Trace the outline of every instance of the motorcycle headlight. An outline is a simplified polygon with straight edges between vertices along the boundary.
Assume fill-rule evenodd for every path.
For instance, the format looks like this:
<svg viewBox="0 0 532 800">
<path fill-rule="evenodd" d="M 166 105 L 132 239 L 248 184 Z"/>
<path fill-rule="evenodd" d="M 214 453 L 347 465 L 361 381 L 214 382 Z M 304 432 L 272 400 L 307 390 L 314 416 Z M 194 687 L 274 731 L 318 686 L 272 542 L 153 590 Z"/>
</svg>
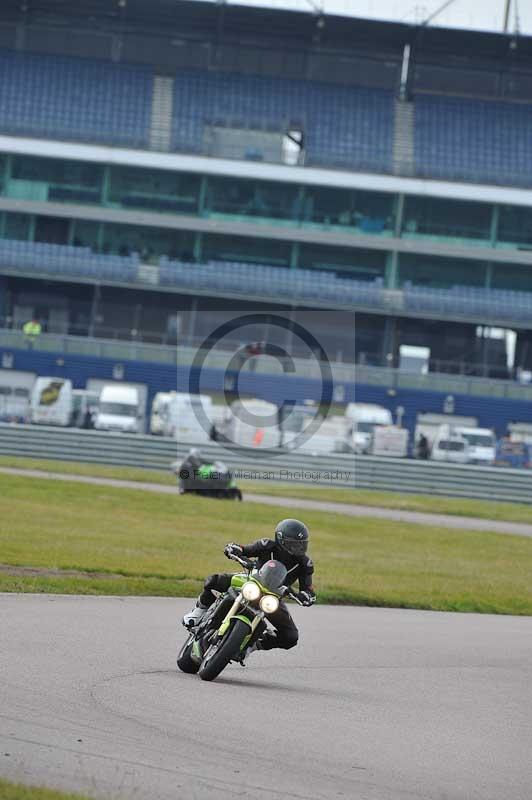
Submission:
<svg viewBox="0 0 532 800">
<path fill-rule="evenodd" d="M 279 599 L 272 595 L 264 595 L 261 599 L 260 604 L 259 604 L 262 611 L 268 614 L 274 613 L 278 610 L 279 606 Z"/>
<path fill-rule="evenodd" d="M 260 587 L 256 583 L 252 581 L 247 581 L 242 587 L 242 595 L 246 601 L 256 601 L 260 597 L 261 593 Z"/>
</svg>

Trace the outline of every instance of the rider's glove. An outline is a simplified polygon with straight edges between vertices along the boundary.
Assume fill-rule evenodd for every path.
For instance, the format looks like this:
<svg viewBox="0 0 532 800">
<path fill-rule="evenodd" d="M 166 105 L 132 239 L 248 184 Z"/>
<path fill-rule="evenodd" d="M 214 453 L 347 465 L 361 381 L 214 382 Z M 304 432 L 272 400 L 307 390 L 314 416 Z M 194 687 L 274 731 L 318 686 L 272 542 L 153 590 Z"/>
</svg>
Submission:
<svg viewBox="0 0 532 800">
<path fill-rule="evenodd" d="M 229 543 L 224 549 L 224 553 L 226 557 L 230 559 L 236 555 L 241 556 L 243 552 L 243 548 L 239 545 L 235 543 Z"/>
<path fill-rule="evenodd" d="M 313 605 L 316 601 L 316 596 L 314 592 L 309 590 L 301 591 L 296 594 L 300 602 L 305 606 L 309 606 Z"/>
</svg>

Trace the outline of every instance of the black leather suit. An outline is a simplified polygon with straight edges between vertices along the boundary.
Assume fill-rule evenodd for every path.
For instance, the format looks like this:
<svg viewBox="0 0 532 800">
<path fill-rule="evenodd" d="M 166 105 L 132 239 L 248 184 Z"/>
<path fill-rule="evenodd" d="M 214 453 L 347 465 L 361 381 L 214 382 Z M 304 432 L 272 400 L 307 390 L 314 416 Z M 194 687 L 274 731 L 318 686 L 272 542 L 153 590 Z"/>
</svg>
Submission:
<svg viewBox="0 0 532 800">
<path fill-rule="evenodd" d="M 256 557 L 259 567 L 272 558 L 283 563 L 288 570 L 287 581 L 288 586 L 299 580 L 299 590 L 313 594 L 312 577 L 314 570 L 313 562 L 307 555 L 297 556 L 292 555 L 282 548 L 273 539 L 263 538 L 242 547 L 242 554 L 246 557 Z M 275 648 L 289 649 L 297 644 L 299 635 L 298 630 L 285 603 L 281 601 L 278 611 L 268 617 L 269 621 L 275 629 L 275 633 L 267 632 L 260 638 L 260 649 L 267 650 Z M 212 589 L 225 593 L 230 587 L 232 573 L 222 573 L 209 576 L 205 582 L 203 591 L 199 599 L 204 606 L 210 606 L 215 600 Z"/>
</svg>

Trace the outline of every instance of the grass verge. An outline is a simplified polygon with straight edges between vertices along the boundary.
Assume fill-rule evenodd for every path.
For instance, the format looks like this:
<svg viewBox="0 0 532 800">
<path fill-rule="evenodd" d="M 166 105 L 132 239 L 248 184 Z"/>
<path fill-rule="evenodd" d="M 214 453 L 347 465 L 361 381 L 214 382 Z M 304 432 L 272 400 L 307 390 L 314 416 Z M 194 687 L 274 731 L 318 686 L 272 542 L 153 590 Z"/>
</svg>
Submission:
<svg viewBox="0 0 532 800">
<path fill-rule="evenodd" d="M 7 566 L 0 571 L 0 590 L 112 594 L 160 594 L 174 596 L 194 596 L 208 573 L 230 571 L 233 566 L 221 554 L 227 541 L 245 542 L 271 534 L 277 521 L 286 514 L 285 508 L 138 492 L 133 490 L 14 476 L 0 475 L 0 563 Z M 335 514 L 300 511 L 312 532 L 312 552 L 316 565 L 316 585 L 321 601 L 370 605 L 519 614 L 532 614 L 532 539 L 481 532 L 469 532 L 365 518 L 357 519 Z M 30 574 L 15 567 L 34 567 L 37 571 Z"/>
<path fill-rule="evenodd" d="M 56 473 L 107 478 L 176 486 L 176 478 L 170 471 L 156 470 L 123 466 L 111 466 L 82 462 L 76 462 L 48 459 L 38 459 L 14 456 L 0 456 L 0 467 L 9 467 L 38 470 Z"/>
<path fill-rule="evenodd" d="M 532 505 L 504 502 L 442 497 L 402 493 L 303 485 L 294 482 L 280 483 L 263 483 L 243 480 L 239 482 L 244 492 L 302 499 L 320 500 L 374 507 L 455 515 L 502 521 L 519 522 L 532 524 Z M 75 462 L 33 459 L 22 457 L 0 456 L 0 466 L 7 466 L 81 475 L 112 478 L 168 485 L 176 485 L 175 477 L 169 472 L 130 467 L 117 467 Z"/>
<path fill-rule="evenodd" d="M 85 797 L 77 794 L 65 793 L 59 791 L 37 787 L 32 787 L 9 782 L 0 778 L 0 796 L 1 800 L 89 800 Z"/>
</svg>

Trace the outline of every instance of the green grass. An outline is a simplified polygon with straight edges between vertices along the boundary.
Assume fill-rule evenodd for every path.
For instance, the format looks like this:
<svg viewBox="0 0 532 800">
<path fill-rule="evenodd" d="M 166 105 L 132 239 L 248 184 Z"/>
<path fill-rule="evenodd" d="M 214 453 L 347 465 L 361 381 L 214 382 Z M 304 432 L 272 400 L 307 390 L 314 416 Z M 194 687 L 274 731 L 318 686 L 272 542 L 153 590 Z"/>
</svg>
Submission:
<svg viewBox="0 0 532 800">
<path fill-rule="evenodd" d="M 442 497 L 391 492 L 308 486 L 296 483 L 263 483 L 243 480 L 238 482 L 244 491 L 255 494 L 264 494 L 303 499 L 321 500 L 374 507 L 437 513 L 480 518 L 484 519 L 527 523 L 532 524 L 532 505 L 505 502 Z M 81 475 L 105 477 L 175 486 L 175 478 L 170 471 L 153 470 L 130 467 L 115 467 L 66 461 L 44 460 L 7 456 L 0 456 L 0 466 L 9 466 Z"/>
<path fill-rule="evenodd" d="M 13 467 L 17 468 L 39 470 L 57 473 L 66 473 L 75 475 L 101 477 L 169 485 L 176 485 L 176 479 L 170 469 L 166 471 L 160 470 L 153 470 L 133 467 L 111 466 L 81 462 L 76 462 L 48 459 L 41 459 L 13 456 L 0 456 L 0 467 Z"/>
<path fill-rule="evenodd" d="M 478 500 L 465 498 L 453 498 L 430 495 L 337 488 L 312 487 L 294 483 L 284 484 L 270 484 L 242 481 L 244 490 L 258 494 L 264 494 L 301 499 L 321 500 L 374 507 L 478 518 L 490 520 L 510 521 L 532 524 L 532 505 L 507 502 Z"/>
<path fill-rule="evenodd" d="M 222 556 L 223 545 L 230 540 L 244 542 L 271 534 L 277 521 L 286 514 L 286 509 L 137 491 L 14 476 L 0 475 L 0 562 L 4 564 L 82 572 L 78 575 L 11 575 L 0 571 L 0 590 L 113 594 L 195 595 L 200 588 L 204 577 L 211 572 L 230 571 L 233 566 Z M 301 510 L 297 513 L 308 523 L 312 534 L 312 554 L 316 563 L 316 587 L 321 601 L 371 605 L 501 613 L 532 614 L 532 539 L 481 532 L 468 532 Z"/>
<path fill-rule="evenodd" d="M 0 778 L 0 800 L 84 800 L 84 796 L 71 794 L 43 788 L 26 786 L 9 782 Z"/>
</svg>

